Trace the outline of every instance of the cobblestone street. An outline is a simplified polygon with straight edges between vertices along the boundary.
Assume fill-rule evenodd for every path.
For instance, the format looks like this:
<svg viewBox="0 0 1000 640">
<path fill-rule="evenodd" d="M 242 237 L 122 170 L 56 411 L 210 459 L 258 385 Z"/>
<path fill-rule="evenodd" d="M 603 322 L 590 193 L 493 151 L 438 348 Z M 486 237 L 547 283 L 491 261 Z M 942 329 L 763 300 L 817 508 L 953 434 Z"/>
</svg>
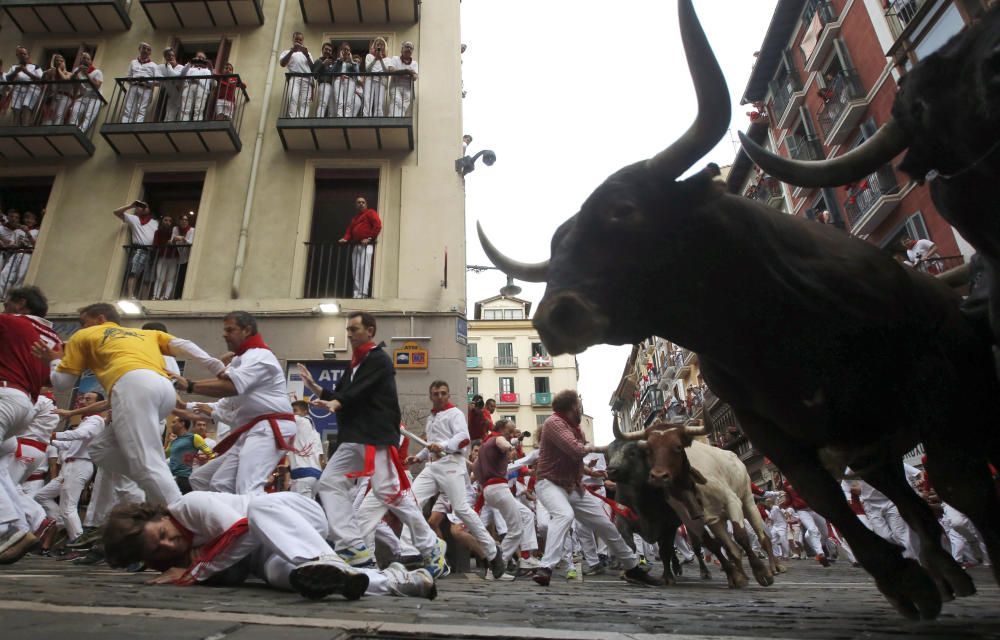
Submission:
<svg viewBox="0 0 1000 640">
<path fill-rule="evenodd" d="M 525 578 L 512 583 L 487 582 L 472 574 L 458 575 L 439 581 L 439 597 L 434 601 L 387 597 L 348 602 L 335 597 L 316 603 L 252 583 L 240 588 L 152 587 L 142 584 L 154 574 L 128 574 L 105 567 L 80 567 L 48 558 L 29 557 L 15 565 L 0 569 L 0 634 L 6 640 L 49 638 L 100 639 L 163 638 L 229 640 L 321 638 L 395 638 L 440 636 L 458 638 L 559 638 L 602 639 L 647 638 L 661 634 L 682 637 L 799 638 L 1000 638 L 1000 591 L 984 569 L 971 570 L 980 592 L 976 596 L 946 604 L 938 621 L 914 624 L 899 617 L 878 594 L 868 574 L 840 563 L 826 570 L 810 561 L 791 562 L 790 570 L 769 589 L 754 585 L 741 591 L 728 591 L 720 574 L 703 583 L 689 567 L 676 588 L 652 589 L 630 586 L 611 575 L 570 582 L 560 579 L 544 590 Z"/>
</svg>

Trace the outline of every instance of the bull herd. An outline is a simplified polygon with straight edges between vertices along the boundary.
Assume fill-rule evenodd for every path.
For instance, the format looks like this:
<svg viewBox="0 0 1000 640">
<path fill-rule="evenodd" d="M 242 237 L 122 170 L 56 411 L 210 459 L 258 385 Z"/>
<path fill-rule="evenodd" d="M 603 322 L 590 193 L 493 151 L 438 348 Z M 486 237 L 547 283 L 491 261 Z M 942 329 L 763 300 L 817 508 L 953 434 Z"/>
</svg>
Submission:
<svg viewBox="0 0 1000 640">
<path fill-rule="evenodd" d="M 940 211 L 982 255 L 991 294 L 989 318 L 976 319 L 960 311 L 961 298 L 943 281 L 902 266 L 875 247 L 828 225 L 816 224 L 723 192 L 715 165 L 681 178 L 724 137 L 731 121 L 727 83 L 689 0 L 679 0 L 680 33 L 698 101 L 697 119 L 681 137 L 654 157 L 628 165 L 607 178 L 553 234 L 550 259 L 537 263 L 520 262 L 502 254 L 478 228 L 483 249 L 496 266 L 515 278 L 547 285 L 533 322 L 551 354 L 578 353 L 595 344 L 634 344 L 654 334 L 698 352 L 705 381 L 732 408 L 751 442 L 777 465 L 811 507 L 835 524 L 887 600 L 907 618 L 935 618 L 946 600 L 976 592 L 971 578 L 941 545 L 942 529 L 930 509 L 908 486 L 901 465 L 902 454 L 922 442 L 927 453 L 926 473 L 939 495 L 975 523 L 993 560 L 994 579 L 1000 574 L 1000 502 L 988 465 L 1000 466 L 1000 390 L 994 353 L 1000 324 L 1000 202 L 1000 8 L 994 8 L 978 22 L 914 66 L 902 79 L 890 121 L 863 145 L 830 161 L 799 162 L 773 155 L 745 140 L 746 153 L 773 177 L 804 186 L 837 186 L 856 180 L 905 151 L 899 167 L 917 181 L 931 180 L 931 195 Z M 636 491 L 636 505 L 670 505 L 669 515 L 645 524 L 662 543 L 669 529 L 683 519 L 706 546 L 731 562 L 725 570 L 731 587 L 748 582 L 738 560 L 746 547 L 742 525 L 725 534 L 725 519 L 761 527 L 742 465 L 739 478 L 731 455 L 701 444 L 687 428 L 658 424 L 642 434 L 621 434 L 607 451 L 613 467 L 639 482 L 620 481 Z M 920 542 L 920 563 L 902 557 L 901 549 L 865 528 L 844 499 L 839 482 L 847 466 L 894 502 Z M 769 567 L 747 552 L 756 581 L 768 585 L 779 568 L 772 555 Z"/>
</svg>

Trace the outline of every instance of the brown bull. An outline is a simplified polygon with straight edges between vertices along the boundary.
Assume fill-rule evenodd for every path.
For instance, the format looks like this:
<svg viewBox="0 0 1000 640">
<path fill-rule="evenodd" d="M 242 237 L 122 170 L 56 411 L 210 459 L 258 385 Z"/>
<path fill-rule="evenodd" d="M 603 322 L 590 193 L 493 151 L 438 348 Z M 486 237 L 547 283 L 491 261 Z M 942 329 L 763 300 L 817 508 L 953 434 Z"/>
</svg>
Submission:
<svg viewBox="0 0 1000 640">
<path fill-rule="evenodd" d="M 1000 561 L 1000 506 L 987 469 L 988 460 L 1000 466 L 1000 410 L 996 401 L 1000 392 L 988 348 L 958 309 L 958 298 L 942 283 L 901 266 L 874 247 L 830 227 L 785 215 L 753 201 L 724 194 L 707 170 L 682 179 L 678 178 L 722 139 L 731 121 L 726 83 L 689 0 L 679 0 L 681 33 L 700 105 L 695 122 L 679 140 L 652 158 L 627 166 L 609 177 L 553 235 L 550 261 L 528 265 L 506 257 L 480 232 L 481 243 L 494 264 L 517 279 L 548 282 L 533 323 L 551 353 L 578 353 L 597 343 L 632 344 L 657 334 L 698 352 L 704 376 L 719 397 L 730 404 L 751 441 L 778 465 L 811 504 L 842 532 L 885 596 L 904 616 L 937 617 L 943 599 L 975 592 L 970 576 L 941 547 L 941 529 L 931 510 L 908 488 L 899 458 L 919 441 L 926 446 L 929 472 L 943 498 L 972 519 L 994 559 Z M 866 529 L 850 509 L 830 468 L 839 474 L 848 465 L 895 502 L 921 540 L 921 563 L 902 558 L 899 548 Z M 1000 562 L 994 562 L 994 575 L 1000 579 Z"/>
</svg>

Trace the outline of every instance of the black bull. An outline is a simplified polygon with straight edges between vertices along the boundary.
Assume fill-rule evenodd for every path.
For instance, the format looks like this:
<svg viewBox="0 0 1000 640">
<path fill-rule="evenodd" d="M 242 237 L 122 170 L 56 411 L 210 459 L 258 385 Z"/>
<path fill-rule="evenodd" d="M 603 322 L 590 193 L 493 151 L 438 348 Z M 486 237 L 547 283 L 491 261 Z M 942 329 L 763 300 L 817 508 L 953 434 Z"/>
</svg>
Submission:
<svg viewBox="0 0 1000 640">
<path fill-rule="evenodd" d="M 902 474 L 901 455 L 919 441 L 928 451 L 927 469 L 941 497 L 968 515 L 982 534 L 991 556 L 1000 561 L 1000 506 L 986 463 L 1000 464 L 997 399 L 1000 391 L 987 345 L 958 310 L 958 298 L 943 283 L 903 267 L 872 246 L 831 227 L 788 216 L 750 200 L 725 194 L 706 170 L 680 181 L 679 176 L 715 146 L 727 130 L 731 116 L 725 80 L 689 1 L 679 1 L 682 39 L 699 102 L 697 119 L 681 138 L 651 159 L 625 167 L 609 177 L 553 235 L 550 260 L 530 265 L 507 258 L 480 232 L 481 243 L 493 263 L 515 278 L 548 282 L 533 323 L 551 353 L 578 353 L 597 343 L 633 344 L 650 335 L 661 335 L 699 353 L 703 375 L 718 396 L 732 406 L 748 437 L 782 470 L 809 503 L 842 532 L 887 599 L 906 617 L 936 617 L 943 599 L 975 593 L 971 578 L 940 546 L 941 528 L 927 505 L 911 491 Z M 837 479 L 847 464 L 895 502 L 920 539 L 922 564 L 902 558 L 901 550 L 864 527 L 845 501 Z M 994 576 L 1000 578 L 1000 563 L 994 562 Z"/>
</svg>

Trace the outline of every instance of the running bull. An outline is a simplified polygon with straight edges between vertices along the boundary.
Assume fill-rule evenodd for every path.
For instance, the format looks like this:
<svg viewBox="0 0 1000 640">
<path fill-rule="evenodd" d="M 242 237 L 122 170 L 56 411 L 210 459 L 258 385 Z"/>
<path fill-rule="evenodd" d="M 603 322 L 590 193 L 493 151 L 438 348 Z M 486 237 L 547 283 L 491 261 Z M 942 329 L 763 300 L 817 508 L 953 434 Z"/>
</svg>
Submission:
<svg viewBox="0 0 1000 640">
<path fill-rule="evenodd" d="M 720 398 L 731 405 L 750 440 L 780 467 L 807 500 L 842 532 L 887 599 L 905 616 L 931 618 L 939 615 L 943 599 L 974 594 L 973 581 L 941 546 L 941 526 L 904 479 L 899 458 L 919 441 L 926 447 L 930 475 L 943 499 L 971 517 L 993 558 L 1000 561 L 1000 505 L 986 463 L 1000 464 L 999 387 L 988 348 L 959 310 L 957 296 L 944 284 L 900 265 L 874 247 L 833 228 L 783 214 L 751 200 L 728 195 L 713 178 L 718 169 L 711 166 L 683 180 L 679 177 L 723 138 L 731 119 L 726 82 L 689 0 L 679 0 L 681 35 L 698 99 L 698 116 L 682 137 L 653 158 L 628 165 L 608 178 L 554 234 L 549 261 L 527 265 L 504 256 L 479 229 L 482 245 L 494 264 L 514 278 L 548 284 L 533 322 L 551 354 L 578 353 L 595 343 L 632 344 L 658 334 L 699 353 L 703 375 Z M 848 465 L 895 502 L 922 542 L 921 563 L 903 558 L 900 549 L 865 528 L 844 501 L 837 478 Z M 994 576 L 1000 578 L 1000 562 L 993 562 Z"/>
</svg>

